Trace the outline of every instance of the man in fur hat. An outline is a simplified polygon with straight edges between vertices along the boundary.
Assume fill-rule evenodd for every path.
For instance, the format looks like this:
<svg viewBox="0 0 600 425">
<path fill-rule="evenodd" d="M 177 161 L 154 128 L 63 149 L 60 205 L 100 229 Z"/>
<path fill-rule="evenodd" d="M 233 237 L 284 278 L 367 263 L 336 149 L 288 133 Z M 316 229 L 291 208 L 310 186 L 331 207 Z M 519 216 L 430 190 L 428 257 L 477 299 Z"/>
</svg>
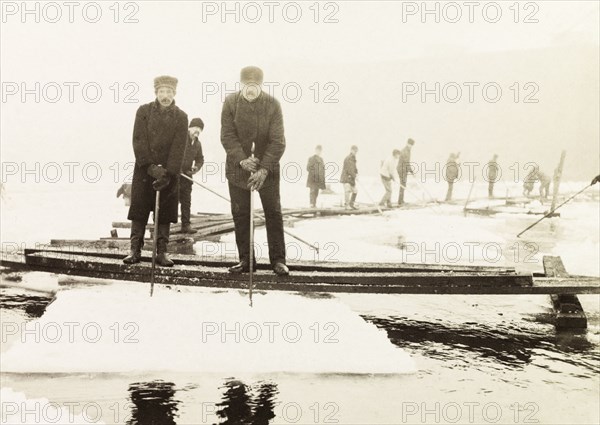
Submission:
<svg viewBox="0 0 600 425">
<path fill-rule="evenodd" d="M 161 266 L 170 267 L 174 265 L 167 255 L 167 248 L 170 230 L 170 223 L 177 223 L 178 215 L 178 184 L 184 156 L 188 134 L 188 116 L 175 105 L 174 100 L 178 79 L 168 76 L 161 76 L 154 79 L 156 98 L 154 102 L 143 105 L 137 110 L 133 134 L 133 147 L 136 161 L 132 181 L 132 198 L 128 216 L 131 221 L 131 253 L 122 260 L 127 264 L 134 264 L 140 261 L 146 227 L 150 212 L 154 210 L 156 191 L 160 191 L 160 211 L 156 228 L 158 233 L 156 262 Z M 157 222 L 156 216 L 153 222 Z"/>
<path fill-rule="evenodd" d="M 262 90 L 263 72 L 259 67 L 249 66 L 241 70 L 241 91 L 228 95 L 224 101 L 221 119 L 221 142 L 227 154 L 226 161 L 226 176 L 228 180 L 235 234 L 240 262 L 228 270 L 232 273 L 247 273 L 254 264 L 250 265 L 250 202 L 251 190 L 255 190 L 259 193 L 265 216 L 270 263 L 276 275 L 288 275 L 289 271 L 286 265 L 286 255 L 282 215 L 280 200 L 280 167 L 279 162 L 285 150 L 285 142 L 283 120 L 280 102 Z"/>
</svg>

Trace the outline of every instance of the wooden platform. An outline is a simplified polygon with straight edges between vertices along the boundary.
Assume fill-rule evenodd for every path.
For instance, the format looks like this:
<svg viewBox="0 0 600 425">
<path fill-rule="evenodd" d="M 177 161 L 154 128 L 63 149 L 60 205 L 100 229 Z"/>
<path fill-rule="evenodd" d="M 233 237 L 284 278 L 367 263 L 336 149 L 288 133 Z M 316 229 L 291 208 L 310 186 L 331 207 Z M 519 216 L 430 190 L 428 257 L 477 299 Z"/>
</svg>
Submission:
<svg viewBox="0 0 600 425">
<path fill-rule="evenodd" d="M 291 276 L 279 277 L 270 271 L 268 265 L 261 265 L 255 275 L 256 288 L 262 290 L 274 290 L 333 293 L 338 292 L 358 293 L 409 294 L 579 294 L 587 293 L 600 294 L 600 283 L 598 278 L 563 276 L 534 277 L 530 274 L 520 274 L 510 268 L 462 265 L 343 263 L 321 263 L 299 262 L 290 264 Z M 123 265 L 120 254 L 50 250 L 26 250 L 20 263 L 3 261 L 2 265 L 31 270 L 96 278 L 148 282 L 150 278 L 150 262 L 147 256 L 142 263 L 131 266 Z M 229 288 L 246 288 L 247 275 L 236 275 L 228 273 L 226 267 L 234 263 L 228 261 L 200 260 L 193 256 L 174 255 L 175 268 L 157 268 L 156 282 L 164 284 Z"/>
</svg>

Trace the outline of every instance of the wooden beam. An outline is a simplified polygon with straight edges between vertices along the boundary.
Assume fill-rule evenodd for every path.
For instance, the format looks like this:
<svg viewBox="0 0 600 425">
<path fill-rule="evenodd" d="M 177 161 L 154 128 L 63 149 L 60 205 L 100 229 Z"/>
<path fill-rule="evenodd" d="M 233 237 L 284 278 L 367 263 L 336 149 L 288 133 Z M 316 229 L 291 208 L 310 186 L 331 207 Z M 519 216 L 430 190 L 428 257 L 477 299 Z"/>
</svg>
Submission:
<svg viewBox="0 0 600 425">
<path fill-rule="evenodd" d="M 327 262 L 299 261 L 292 261 L 287 263 L 292 270 L 297 271 L 338 272 L 373 272 L 377 273 L 400 272 L 444 272 L 448 273 L 459 272 L 500 275 L 505 274 L 515 274 L 515 269 L 511 267 L 468 265 L 453 265 L 418 263 L 370 263 L 364 262 L 360 263 L 340 262 L 335 261 Z M 42 249 L 25 249 L 26 255 L 42 252 L 47 252 L 59 254 L 64 258 L 69 258 L 73 256 L 86 256 L 93 262 L 95 257 L 120 260 L 122 258 L 120 253 L 112 251 L 98 251 L 67 249 L 54 249 L 46 247 Z M 174 254 L 170 255 L 177 264 L 188 266 L 222 268 L 228 267 L 236 263 L 235 261 L 210 257 L 200 257 L 192 255 L 182 255 Z M 259 263 L 257 268 L 265 270 L 271 269 L 268 264 Z M 148 255 L 143 255 L 141 260 L 150 262 L 152 258 Z"/>
<path fill-rule="evenodd" d="M 258 289 L 329 292 L 434 294 L 539 294 L 556 292 L 556 281 L 533 281 L 532 275 L 493 275 L 470 273 L 445 273 L 441 272 L 417 273 L 355 273 L 331 272 L 293 272 L 290 276 L 280 277 L 266 271 L 258 271 L 255 275 L 255 281 Z M 89 257 L 72 255 L 64 259 L 64 253 L 39 252 L 26 255 L 26 263 L 36 270 L 66 274 L 122 280 L 129 280 L 147 282 L 150 276 L 150 263 L 142 263 L 132 266 L 125 265 L 119 260 L 104 258 L 97 258 L 91 263 Z M 172 268 L 158 268 L 156 274 L 157 282 L 161 283 L 194 286 L 233 288 L 245 288 L 248 276 L 231 274 L 222 268 L 194 267 L 179 265 Z M 576 286 L 580 292 L 600 293 L 600 288 L 596 279 L 583 283 L 564 278 L 563 283 L 569 288 Z"/>
<path fill-rule="evenodd" d="M 557 329 L 587 329 L 587 318 L 576 293 L 587 293 L 577 288 L 569 287 L 563 288 L 560 293 L 549 294 L 555 311 L 555 325 Z M 547 277 L 554 278 L 560 278 L 557 280 L 568 280 L 570 277 L 560 257 L 552 256 L 543 256 L 543 265 Z M 562 159 L 564 159 L 564 153 Z"/>
</svg>

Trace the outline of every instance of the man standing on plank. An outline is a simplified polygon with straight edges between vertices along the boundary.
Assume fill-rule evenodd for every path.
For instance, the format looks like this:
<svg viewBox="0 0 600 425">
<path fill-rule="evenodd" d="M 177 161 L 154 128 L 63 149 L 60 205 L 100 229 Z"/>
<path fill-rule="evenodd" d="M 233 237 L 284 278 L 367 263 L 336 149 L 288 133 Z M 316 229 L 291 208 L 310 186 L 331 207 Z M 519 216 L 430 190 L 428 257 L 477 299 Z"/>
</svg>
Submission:
<svg viewBox="0 0 600 425">
<path fill-rule="evenodd" d="M 170 267 L 174 264 L 167 255 L 167 248 L 170 230 L 170 223 L 176 223 L 178 218 L 178 185 L 188 134 L 188 118 L 185 112 L 177 107 L 174 100 L 178 79 L 168 76 L 161 76 L 154 79 L 154 85 L 156 97 L 155 101 L 141 106 L 136 113 L 133 135 L 133 147 L 136 161 L 132 181 L 132 196 L 128 219 L 132 221 L 131 230 L 131 250 L 129 255 L 122 260 L 127 264 L 134 264 L 140 262 L 146 227 L 150 212 L 154 210 L 156 191 L 161 191 L 158 224 L 154 230 L 158 233 L 156 263 L 161 266 Z M 156 216 L 153 222 L 157 222 Z"/>
<path fill-rule="evenodd" d="M 319 190 L 326 189 L 325 178 L 325 164 L 321 156 L 322 152 L 322 145 L 317 145 L 315 149 L 315 154 L 309 158 L 307 166 L 308 176 L 306 185 L 310 190 L 310 208 L 316 208 L 317 199 L 319 194 Z"/>
<path fill-rule="evenodd" d="M 453 188 L 454 183 L 458 178 L 460 173 L 459 171 L 458 158 L 461 153 L 450 153 L 449 157 L 445 166 L 445 178 L 448 184 L 448 187 L 446 196 L 445 201 L 448 202 L 452 200 Z"/>
<path fill-rule="evenodd" d="M 404 204 L 404 193 L 407 183 L 407 179 L 408 173 L 415 174 L 410 163 L 411 149 L 415 142 L 414 140 L 409 138 L 406 145 L 400 152 L 400 158 L 398 162 L 397 170 L 399 175 L 400 181 L 400 186 L 398 202 L 399 207 Z"/>
<path fill-rule="evenodd" d="M 198 136 L 203 132 L 204 124 L 200 118 L 193 118 L 190 122 L 188 132 L 188 136 L 182 170 L 184 174 L 191 178 L 195 174 L 200 171 L 204 163 L 204 158 L 201 143 Z M 179 198 L 181 206 L 181 224 L 182 222 L 181 232 L 190 234 L 197 233 L 191 226 L 191 195 L 193 186 L 193 182 L 185 178 L 180 176 Z"/>
<path fill-rule="evenodd" d="M 221 120 L 221 142 L 227 154 L 226 163 L 226 176 L 228 180 L 235 234 L 240 262 L 228 270 L 232 273 L 246 273 L 256 264 L 250 264 L 250 202 L 251 190 L 255 190 L 259 193 L 265 216 L 270 262 L 274 272 L 278 275 L 288 275 L 282 215 L 280 200 L 280 167 L 279 162 L 285 150 L 284 126 L 280 102 L 262 90 L 263 72 L 259 67 L 249 66 L 241 70 L 241 91 L 227 96 L 223 105 Z"/>
<path fill-rule="evenodd" d="M 494 193 L 494 186 L 499 177 L 499 166 L 497 160 L 499 155 L 494 154 L 493 158 L 488 162 L 487 167 L 488 194 L 489 199 L 494 197 L 493 191 Z"/>
<path fill-rule="evenodd" d="M 397 164 L 400 157 L 400 152 L 398 149 L 394 149 L 392 153 L 392 157 L 388 158 L 382 162 L 380 169 L 380 175 L 382 183 L 384 187 L 385 193 L 379 204 L 380 206 L 384 206 L 390 208 L 392 207 L 391 201 L 392 191 L 392 182 L 397 181 L 396 177 L 397 173 Z"/>
<path fill-rule="evenodd" d="M 356 179 L 358 174 L 356 155 L 358 151 L 358 146 L 352 145 L 350 154 L 344 159 L 340 182 L 344 185 L 345 201 L 345 209 L 359 209 L 355 206 L 355 202 L 357 195 Z"/>
</svg>

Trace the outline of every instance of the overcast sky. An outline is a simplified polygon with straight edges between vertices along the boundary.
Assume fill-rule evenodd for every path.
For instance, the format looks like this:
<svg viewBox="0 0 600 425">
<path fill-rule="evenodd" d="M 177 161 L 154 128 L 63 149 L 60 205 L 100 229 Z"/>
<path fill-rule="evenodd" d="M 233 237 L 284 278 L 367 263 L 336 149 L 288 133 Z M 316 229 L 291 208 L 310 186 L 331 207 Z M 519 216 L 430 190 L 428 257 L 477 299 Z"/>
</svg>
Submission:
<svg viewBox="0 0 600 425">
<path fill-rule="evenodd" d="M 425 139 L 419 154 L 426 160 L 445 158 L 451 149 L 484 161 L 494 151 L 509 152 L 501 140 L 482 142 L 482 135 L 502 133 L 514 124 L 499 119 L 486 122 L 486 127 L 474 129 L 469 114 L 505 117 L 507 121 L 533 113 L 537 119 L 549 113 L 547 126 L 557 125 L 554 98 L 570 111 L 588 111 L 590 116 L 570 115 L 560 127 L 587 139 L 597 137 L 599 13 L 599 1 L 551 1 L 523 2 L 475 2 L 471 21 L 465 2 L 426 2 L 431 11 L 439 8 L 439 23 L 433 13 L 423 15 L 422 2 L 274 2 L 271 10 L 265 2 L 244 3 L 228 2 L 229 10 L 239 9 L 239 23 L 235 13 L 223 14 L 222 2 L 120 2 L 117 16 L 112 2 L 77 2 L 70 23 L 69 10 L 61 1 L 49 6 L 41 1 L 26 3 L 33 13 L 23 14 L 21 2 L 2 2 L 1 53 L 2 104 L 1 125 L 2 161 L 97 161 L 105 164 L 132 161 L 131 134 L 135 112 L 139 105 L 154 100 L 152 79 L 159 74 L 172 74 L 180 79 L 176 102 L 191 116 L 202 116 L 207 126 L 203 138 L 208 157 L 220 162 L 225 157 L 219 142 L 219 120 L 223 89 L 232 90 L 242 66 L 253 64 L 263 67 L 266 81 L 277 85 L 273 93 L 282 100 L 289 148 L 284 159 L 303 163 L 315 144 L 322 143 L 330 160 L 340 161 L 351 143 L 363 146 L 365 173 L 377 174 L 376 163 L 394 147 L 401 147 L 408 136 Z M 401 82 L 418 82 L 422 73 L 428 84 L 467 81 L 496 82 L 504 88 L 504 100 L 514 95 L 510 85 L 518 81 L 521 96 L 531 93 L 524 83 L 545 81 L 546 86 L 538 87 L 540 103 L 523 109 L 521 102 L 509 104 L 483 102 L 438 105 L 402 103 Z M 540 58 L 557 65 L 549 77 L 514 51 L 537 51 L 547 51 Z M 545 128 L 546 133 L 529 133 L 534 145 L 554 149 L 548 155 L 557 159 L 561 146 L 547 138 L 561 130 Z M 557 85 L 573 76 L 585 79 L 587 90 L 568 92 Z M 444 116 L 452 116 L 452 122 L 439 123 L 440 132 L 452 135 L 452 143 L 436 139 L 431 131 Z M 494 77 L 495 61 L 506 62 L 500 73 Z M 41 96 L 38 104 L 33 93 L 21 98 L 24 87 Z M 285 99 L 280 87 L 286 84 L 292 89 Z M 91 86 L 88 100 L 82 94 L 83 85 Z M 68 83 L 74 87 L 72 103 L 69 99 Z M 95 102 L 91 101 L 98 86 L 102 91 Z M 294 97 L 297 86 L 303 91 L 299 100 Z M 86 22 L 95 20 L 97 9 L 103 12 L 96 23 Z M 598 139 L 585 141 L 597 146 Z M 575 52 L 565 60 L 564 52 Z M 512 57 L 520 62 L 512 67 Z"/>
</svg>

